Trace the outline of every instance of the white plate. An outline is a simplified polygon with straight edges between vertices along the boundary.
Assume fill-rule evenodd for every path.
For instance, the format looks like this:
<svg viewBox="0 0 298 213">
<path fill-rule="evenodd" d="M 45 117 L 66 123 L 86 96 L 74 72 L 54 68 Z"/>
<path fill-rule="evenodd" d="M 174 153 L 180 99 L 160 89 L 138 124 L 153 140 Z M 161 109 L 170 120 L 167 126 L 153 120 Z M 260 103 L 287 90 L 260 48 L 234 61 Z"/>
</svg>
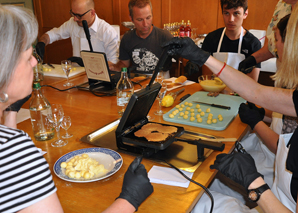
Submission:
<svg viewBox="0 0 298 213">
<path fill-rule="evenodd" d="M 55 163 L 53 168 L 56 175 L 60 178 L 67 181 L 72 182 L 84 183 L 97 181 L 108 177 L 112 175 L 118 171 L 121 167 L 123 163 L 123 160 L 120 154 L 110 149 L 102 148 L 85 148 L 87 149 L 82 149 L 71 152 L 64 155 L 58 159 Z M 90 179 L 77 179 L 71 178 L 66 175 L 65 174 L 65 170 L 60 167 L 61 162 L 66 162 L 70 159 L 77 155 L 81 155 L 85 153 L 88 154 L 90 158 L 94 159 L 105 166 L 104 167 L 109 171 L 104 175 L 99 177 L 95 177 Z"/>
</svg>

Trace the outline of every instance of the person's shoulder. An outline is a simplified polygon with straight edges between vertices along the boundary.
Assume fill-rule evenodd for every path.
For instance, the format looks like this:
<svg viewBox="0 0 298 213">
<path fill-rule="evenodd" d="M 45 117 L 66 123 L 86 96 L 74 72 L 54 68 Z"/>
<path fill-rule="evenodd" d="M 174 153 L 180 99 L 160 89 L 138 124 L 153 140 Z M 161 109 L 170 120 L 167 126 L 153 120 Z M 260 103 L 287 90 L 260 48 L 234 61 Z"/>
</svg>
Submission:
<svg viewBox="0 0 298 213">
<path fill-rule="evenodd" d="M 27 140 L 27 139 L 31 140 L 27 133 L 24 132 L 24 131 L 17 129 L 7 127 L 3 125 L 0 125 L 0 144 L 2 144 L 6 143 L 11 140 Z"/>
<path fill-rule="evenodd" d="M 206 38 L 204 38 L 208 40 L 209 39 L 221 38 L 220 37 L 222 33 L 224 28 L 221 28 L 217 29 L 207 34 Z"/>
<path fill-rule="evenodd" d="M 153 25 L 152 35 L 153 34 L 155 34 L 157 36 L 161 36 L 163 41 L 166 40 L 168 40 L 172 38 L 173 36 L 168 30 L 162 29 L 157 27 Z"/>
</svg>

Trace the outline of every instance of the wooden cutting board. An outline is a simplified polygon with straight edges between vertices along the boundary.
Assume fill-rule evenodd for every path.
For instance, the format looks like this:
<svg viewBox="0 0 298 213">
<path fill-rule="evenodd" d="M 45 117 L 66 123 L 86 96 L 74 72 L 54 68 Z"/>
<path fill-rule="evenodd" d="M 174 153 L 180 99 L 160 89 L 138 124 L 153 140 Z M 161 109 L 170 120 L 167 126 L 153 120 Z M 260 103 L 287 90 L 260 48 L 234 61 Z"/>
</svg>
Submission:
<svg viewBox="0 0 298 213">
<path fill-rule="evenodd" d="M 230 123 L 238 113 L 238 109 L 240 104 L 247 101 L 238 96 L 228 95 L 224 94 L 220 94 L 216 97 L 211 97 L 207 96 L 208 92 L 200 91 L 195 93 L 181 103 L 180 102 L 180 107 L 183 103 L 185 106 L 181 112 L 189 111 L 188 118 L 186 119 L 179 115 L 181 111 L 172 118 L 169 117 L 170 114 L 177 109 L 175 105 L 168 113 L 163 115 L 163 119 L 166 121 L 181 124 L 193 126 L 203 128 L 215 130 L 225 130 Z M 199 104 L 201 109 L 206 114 L 200 117 L 203 119 L 201 123 L 197 122 L 196 115 L 200 113 L 196 107 L 197 104 L 191 101 L 198 101 L 213 104 L 229 106 L 232 108 L 230 110 L 213 107 L 203 104 Z M 217 123 L 207 124 L 207 119 L 209 113 L 213 114 L 213 118 L 217 118 Z M 186 110 L 187 106 L 194 110 L 195 116 L 194 114 L 195 120 L 190 122 L 190 110 Z M 222 122 L 218 120 L 218 115 L 221 114 L 223 118 Z M 184 104 L 187 102 L 193 104 L 191 107 Z M 210 113 L 205 111 L 210 107 Z"/>
</svg>

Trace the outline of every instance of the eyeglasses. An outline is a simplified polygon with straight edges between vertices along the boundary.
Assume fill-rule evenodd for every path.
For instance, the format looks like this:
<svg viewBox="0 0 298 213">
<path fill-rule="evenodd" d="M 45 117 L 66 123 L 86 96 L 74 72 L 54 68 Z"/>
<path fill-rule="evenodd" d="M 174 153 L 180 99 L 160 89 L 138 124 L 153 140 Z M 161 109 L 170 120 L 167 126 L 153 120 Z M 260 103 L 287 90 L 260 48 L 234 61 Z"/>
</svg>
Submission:
<svg viewBox="0 0 298 213">
<path fill-rule="evenodd" d="M 89 10 L 83 14 L 77 14 L 72 12 L 72 10 L 70 10 L 70 15 L 79 19 L 80 19 L 86 14 L 90 11 L 91 11 L 91 9 Z"/>
</svg>

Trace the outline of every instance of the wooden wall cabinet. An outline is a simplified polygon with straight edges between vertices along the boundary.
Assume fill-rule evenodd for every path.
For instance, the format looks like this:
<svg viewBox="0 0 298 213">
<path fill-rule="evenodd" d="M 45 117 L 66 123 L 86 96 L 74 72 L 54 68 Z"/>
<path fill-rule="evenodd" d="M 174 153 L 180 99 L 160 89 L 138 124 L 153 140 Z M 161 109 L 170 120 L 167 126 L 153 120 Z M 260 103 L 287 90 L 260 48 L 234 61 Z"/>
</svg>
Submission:
<svg viewBox="0 0 298 213">
<path fill-rule="evenodd" d="M 153 24 L 158 27 L 163 28 L 164 23 L 181 22 L 182 19 L 186 21 L 190 20 L 193 28 L 197 28 L 197 33 L 200 34 L 208 33 L 220 27 L 224 26 L 220 4 L 220 0 L 189 0 L 185 1 L 177 0 L 151 0 L 153 8 Z M 46 32 L 54 27 L 58 27 L 71 17 L 69 13 L 71 0 L 50 0 L 33 0 L 34 10 L 38 20 L 39 26 L 39 36 Z M 129 0 L 95 0 L 95 9 L 99 18 L 103 19 L 109 23 L 115 25 L 120 25 L 120 35 L 124 34 L 128 29 L 120 24 L 125 21 L 130 21 L 128 6 Z M 243 24 L 244 28 L 249 29 L 255 29 L 266 30 L 267 26 L 270 21 L 276 4 L 279 0 L 249 0 L 249 13 L 247 18 Z M 72 56 L 72 49 L 70 39 L 59 41 L 47 46 L 46 49 L 44 61 L 52 63 L 58 63 L 62 60 Z"/>
</svg>

